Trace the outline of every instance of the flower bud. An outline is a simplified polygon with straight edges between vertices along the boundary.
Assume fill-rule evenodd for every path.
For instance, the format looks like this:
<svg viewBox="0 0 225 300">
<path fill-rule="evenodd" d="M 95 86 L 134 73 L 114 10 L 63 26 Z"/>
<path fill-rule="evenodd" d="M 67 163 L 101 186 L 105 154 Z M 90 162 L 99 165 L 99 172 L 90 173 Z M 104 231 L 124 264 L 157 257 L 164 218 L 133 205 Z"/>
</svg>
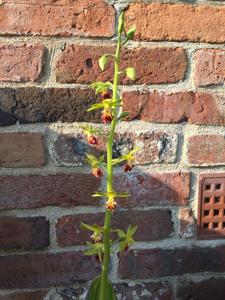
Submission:
<svg viewBox="0 0 225 300">
<path fill-rule="evenodd" d="M 124 171 L 127 172 L 131 171 L 133 169 L 133 165 L 129 163 L 126 163 L 123 168 L 124 168 Z"/>
<path fill-rule="evenodd" d="M 99 168 L 96 168 L 92 169 L 92 174 L 97 178 L 101 178 L 103 175 L 103 171 Z"/>
<path fill-rule="evenodd" d="M 102 92 L 99 96 L 99 100 L 102 101 L 106 99 L 111 99 L 112 95 L 111 91 L 107 90 L 109 91 L 106 91 Z"/>
<path fill-rule="evenodd" d="M 88 135 L 87 140 L 88 144 L 94 145 L 98 145 L 98 142 L 96 137 L 92 135 Z"/>
<path fill-rule="evenodd" d="M 129 246 L 127 245 L 124 247 L 124 251 L 127 252 L 128 252 L 129 248 Z"/>
<path fill-rule="evenodd" d="M 113 116 L 111 110 L 107 109 L 104 109 L 102 113 L 102 116 L 101 117 L 102 121 L 104 124 L 109 123 L 113 120 Z"/>
</svg>

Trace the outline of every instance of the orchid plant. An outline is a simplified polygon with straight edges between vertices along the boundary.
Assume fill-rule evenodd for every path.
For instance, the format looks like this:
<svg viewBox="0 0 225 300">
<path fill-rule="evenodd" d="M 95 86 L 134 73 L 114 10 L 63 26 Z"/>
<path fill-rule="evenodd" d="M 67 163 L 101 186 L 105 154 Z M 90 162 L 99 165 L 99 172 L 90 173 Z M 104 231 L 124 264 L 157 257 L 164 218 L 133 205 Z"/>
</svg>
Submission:
<svg viewBox="0 0 225 300">
<path fill-rule="evenodd" d="M 109 276 L 110 255 L 116 248 L 120 252 L 127 251 L 134 242 L 133 236 L 137 230 L 137 226 L 129 225 L 127 231 L 116 228 L 112 228 L 111 223 L 111 218 L 117 207 L 117 199 L 123 197 L 129 197 L 128 192 L 116 192 L 113 185 L 113 171 L 114 167 L 124 164 L 124 172 L 128 172 L 132 170 L 135 158 L 135 154 L 139 149 L 134 149 L 128 153 L 117 158 L 113 158 L 113 145 L 117 123 L 127 117 L 128 113 L 123 111 L 123 101 L 120 97 L 118 87 L 120 75 L 125 75 L 131 80 L 136 80 L 135 68 L 129 67 L 124 70 L 120 70 L 121 51 L 123 46 L 132 38 L 135 32 L 135 26 L 131 27 L 127 32 L 125 29 L 124 11 L 119 17 L 118 28 L 118 40 L 115 54 L 105 54 L 99 58 L 99 63 L 100 69 L 104 71 L 109 60 L 114 60 L 114 78 L 113 83 L 109 82 L 97 82 L 90 85 L 94 89 L 98 98 L 98 103 L 93 104 L 87 111 L 102 110 L 101 119 L 103 123 L 109 125 L 109 132 L 107 135 L 107 145 L 106 147 L 107 157 L 106 161 L 104 155 L 97 157 L 87 153 L 87 160 L 90 165 L 92 170 L 92 174 L 100 179 L 105 173 L 106 177 L 106 187 L 105 191 L 97 191 L 92 197 L 103 197 L 105 200 L 105 215 L 104 226 L 95 225 L 89 225 L 82 222 L 81 227 L 91 232 L 91 242 L 87 242 L 88 250 L 84 253 L 87 255 L 93 255 L 97 257 L 102 267 L 101 274 L 93 280 L 87 295 L 87 300 L 117 300 L 116 294 L 110 281 Z M 100 130 L 90 126 L 82 126 L 83 131 L 86 136 L 88 143 L 94 146 L 98 146 L 98 137 L 102 134 Z M 118 236 L 114 241 L 111 236 L 112 234 Z M 119 247 L 114 246 L 119 244 Z"/>
</svg>

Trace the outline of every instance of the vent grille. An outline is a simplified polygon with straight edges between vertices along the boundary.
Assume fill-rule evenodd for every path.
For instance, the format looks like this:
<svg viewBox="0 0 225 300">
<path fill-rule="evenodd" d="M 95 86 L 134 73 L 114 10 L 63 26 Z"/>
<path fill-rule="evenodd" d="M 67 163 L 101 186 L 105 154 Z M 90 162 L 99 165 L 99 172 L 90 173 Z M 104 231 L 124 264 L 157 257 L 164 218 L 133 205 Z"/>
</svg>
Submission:
<svg viewBox="0 0 225 300">
<path fill-rule="evenodd" d="M 198 237 L 203 239 L 205 238 L 209 239 L 210 238 L 225 238 L 225 174 L 210 174 L 206 175 L 201 175 L 200 179 L 199 190 L 198 216 Z"/>
</svg>

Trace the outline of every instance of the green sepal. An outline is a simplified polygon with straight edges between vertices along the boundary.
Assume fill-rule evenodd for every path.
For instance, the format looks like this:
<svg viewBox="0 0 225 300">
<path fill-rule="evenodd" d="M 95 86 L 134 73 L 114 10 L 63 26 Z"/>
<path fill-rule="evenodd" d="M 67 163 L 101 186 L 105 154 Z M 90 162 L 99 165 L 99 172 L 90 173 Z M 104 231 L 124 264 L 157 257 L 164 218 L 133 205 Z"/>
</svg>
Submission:
<svg viewBox="0 0 225 300">
<path fill-rule="evenodd" d="M 111 101 L 111 99 L 106 99 L 100 103 L 96 103 L 92 104 L 90 108 L 86 110 L 88 111 L 86 112 L 89 112 L 100 109 L 105 109 L 117 107 L 122 107 L 122 103 L 120 99 L 115 101 Z"/>
<path fill-rule="evenodd" d="M 95 82 L 90 85 L 90 87 L 96 91 L 96 94 L 101 94 L 99 93 L 105 92 L 110 89 L 113 89 L 113 87 L 112 83 L 108 81 L 109 82 Z"/>
<path fill-rule="evenodd" d="M 101 276 L 97 276 L 92 282 L 91 287 L 90 287 L 87 295 L 85 300 L 99 300 L 100 296 L 101 280 Z M 114 290 L 111 282 L 108 280 L 106 284 L 106 299 L 109 300 L 118 300 Z"/>
<path fill-rule="evenodd" d="M 81 224 L 81 228 L 87 230 L 95 232 L 103 232 L 104 230 L 104 228 L 96 224 L 92 225 L 88 225 L 88 224 L 82 222 Z"/>
<path fill-rule="evenodd" d="M 137 226 L 132 226 L 130 224 L 126 232 L 120 229 L 117 229 L 117 234 L 120 240 L 120 244 L 119 248 L 120 252 L 124 250 L 126 247 L 130 247 L 134 242 L 133 236 L 135 233 L 137 229 Z"/>
<path fill-rule="evenodd" d="M 117 119 L 118 120 L 124 119 L 124 118 L 128 117 L 130 113 L 126 111 L 125 111 L 121 113 Z"/>
<path fill-rule="evenodd" d="M 104 245 L 101 243 L 93 243 L 87 242 L 88 249 L 84 252 L 84 255 L 88 256 L 97 255 L 99 256 L 104 253 Z"/>
</svg>

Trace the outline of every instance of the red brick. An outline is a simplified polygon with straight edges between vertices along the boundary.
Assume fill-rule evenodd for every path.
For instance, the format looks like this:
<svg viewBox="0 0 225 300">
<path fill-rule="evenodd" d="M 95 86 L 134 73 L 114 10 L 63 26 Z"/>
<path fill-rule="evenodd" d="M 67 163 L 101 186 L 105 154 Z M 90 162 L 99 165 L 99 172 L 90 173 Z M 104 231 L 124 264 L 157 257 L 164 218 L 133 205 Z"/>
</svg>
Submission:
<svg viewBox="0 0 225 300">
<path fill-rule="evenodd" d="M 124 92 L 122 96 L 124 100 L 124 111 L 130 111 L 129 120 L 138 119 L 145 121 L 153 122 L 158 123 L 176 123 L 188 120 L 187 119 L 187 114 L 189 103 L 193 99 L 193 94 L 190 92 L 184 92 L 170 93 L 154 91 L 152 92 L 142 92 L 134 91 L 130 92 Z"/>
<path fill-rule="evenodd" d="M 203 92 L 196 93 L 190 92 L 182 92 L 172 93 L 155 91 L 151 92 L 140 92 L 132 91 L 132 92 L 123 92 L 124 106 L 124 110 L 131 112 L 128 120 L 139 119 L 145 121 L 157 123 L 178 123 L 186 121 L 193 124 L 223 125 L 225 124 L 225 116 L 223 107 L 224 97 L 222 94 L 216 93 L 211 94 Z"/>
<path fill-rule="evenodd" d="M 196 222 L 192 210 L 189 208 L 181 208 L 179 212 L 178 218 L 179 222 L 178 229 L 179 236 L 182 238 L 188 239 L 189 238 L 194 238 L 196 234 L 196 228 L 197 230 Z"/>
<path fill-rule="evenodd" d="M 5 295 L 3 294 L 1 295 L 0 293 L 0 300 L 44 300 L 45 296 L 46 296 L 46 292 L 44 291 L 35 291 L 33 292 L 22 292 L 6 294 Z"/>
<path fill-rule="evenodd" d="M 171 83 L 179 81 L 184 78 L 187 65 L 187 60 L 185 51 L 180 48 L 137 48 L 133 49 L 124 49 L 122 56 L 122 60 L 121 69 L 132 66 L 136 69 L 137 77 L 135 81 L 136 84 L 164 83 Z M 104 53 L 111 53 L 115 50 L 112 46 L 108 46 L 81 45 L 67 45 L 66 47 L 59 56 L 56 63 L 56 77 L 58 82 L 63 83 L 76 83 L 85 84 L 101 80 L 101 81 L 112 80 L 113 72 L 113 62 L 110 62 L 106 71 L 101 72 L 98 63 L 99 57 Z M 132 82 L 123 77 L 120 82 L 124 84 L 128 84 Z M 146 61 L 150 62 L 152 63 L 146 63 Z"/>
<path fill-rule="evenodd" d="M 190 164 L 197 165 L 216 165 L 214 164 L 220 165 L 224 165 L 225 163 L 225 139 L 224 135 L 203 134 L 201 135 L 190 136 L 188 139 L 188 149 L 187 153 L 188 161 Z M 195 146 L 198 145 L 198 147 Z"/>
<path fill-rule="evenodd" d="M 42 175 L 31 175 L 9 176 L 0 176 L 0 197 L 1 201 L 0 208 L 4 209 L 21 208 L 34 208 L 52 205 L 72 207 L 75 206 L 92 205 L 96 205 L 100 202 L 90 196 L 100 188 L 100 180 L 96 179 L 93 175 L 77 173 L 75 174 Z"/>
<path fill-rule="evenodd" d="M 136 159 L 134 163 L 138 165 L 143 165 L 151 163 L 174 163 L 176 159 L 178 138 L 177 134 L 160 131 L 143 131 L 138 134 L 137 129 L 123 131 L 117 130 L 113 146 L 113 157 L 116 158 L 139 146 L 140 150 L 136 154 Z M 78 130 L 72 134 L 68 134 L 60 133 L 54 142 L 51 153 L 52 158 L 57 165 L 74 166 L 87 165 L 86 156 L 88 152 L 96 156 L 104 153 L 106 149 L 106 138 L 102 137 L 98 137 L 98 146 L 92 146 L 87 143 L 86 136 Z"/>
<path fill-rule="evenodd" d="M 92 1 L 88 0 L 79 0 L 73 5 L 54 5 L 55 1 L 40 1 L 37 3 L 33 1 L 32 5 L 30 0 L 27 4 L 17 1 L 10 1 L 13 3 L 5 3 L 0 8 L 0 29 L 1 34 L 19 35 L 70 36 L 90 36 L 94 37 L 101 36 L 109 37 L 114 34 L 115 12 L 114 8 L 112 6 L 101 0 L 96 0 Z"/>
<path fill-rule="evenodd" d="M 18 133 L 0 133 L 0 167 L 39 167 L 45 164 L 44 150 L 43 137 L 41 133 L 27 132 L 22 132 Z"/>
<path fill-rule="evenodd" d="M 158 277 L 178 275 L 182 275 L 187 273 L 214 272 L 223 272 L 225 267 L 225 261 L 224 254 L 225 248 L 224 246 L 212 247 L 196 247 L 186 248 L 166 249 L 158 248 L 146 250 L 138 250 L 130 251 L 128 254 L 121 256 L 119 266 L 119 273 L 121 278 L 126 279 L 147 279 L 150 277 Z"/>
<path fill-rule="evenodd" d="M 190 182 L 190 176 L 188 172 L 181 172 L 159 173 L 151 173 L 133 172 L 128 174 L 120 175 L 115 176 L 115 189 L 119 191 L 128 191 L 130 196 L 127 198 L 123 198 L 118 201 L 118 205 L 124 207 L 148 206 L 151 205 L 183 205 L 187 204 L 187 200 L 189 196 Z"/>
<path fill-rule="evenodd" d="M 202 92 L 204 93 L 196 93 L 192 103 L 189 108 L 190 112 L 190 118 L 189 122 L 193 124 L 219 125 L 225 125 L 225 121 L 224 104 L 225 99 L 223 94 L 215 93 L 211 94 Z"/>
<path fill-rule="evenodd" d="M 31 45 L 6 45 L 0 44 L 0 81 L 23 82 L 34 82 L 39 81 L 42 74 L 43 69 L 44 65 L 44 57 L 45 51 L 44 46 L 39 44 Z M 0 16 L 1 14 L 1 6 L 0 8 Z"/>
<path fill-rule="evenodd" d="M 9 249 L 22 249 L 26 250 L 31 249 L 40 249 L 49 246 L 49 222 L 43 217 L 23 218 L 13 217 L 0 217 L 0 249 L 8 250 Z"/>
<path fill-rule="evenodd" d="M 121 295 L 121 299 L 132 300 L 136 299 L 143 300 L 171 300 L 173 299 L 172 294 L 172 289 L 168 282 L 150 283 L 143 283 L 143 282 L 139 284 L 131 284 L 127 283 L 119 284 L 116 285 L 116 289 L 117 295 Z"/>
<path fill-rule="evenodd" d="M 223 278 L 215 278 L 211 277 L 211 278 L 199 282 L 187 281 L 184 280 L 179 283 L 177 290 L 177 298 L 175 299 L 182 300 L 188 299 L 199 300 L 224 300 L 225 290 L 225 279 Z"/>
<path fill-rule="evenodd" d="M 86 88 L 49 88 L 27 87 L 25 88 L 19 88 L 15 89 L 11 88 L 4 88 L 0 89 L 0 95 L 1 99 L 0 106 L 0 125 L 9 125 L 15 123 L 17 119 L 19 123 L 52 122 L 99 122 L 100 118 L 100 112 L 98 111 L 91 113 L 86 111 L 92 104 L 96 102 L 96 99 L 94 91 Z"/>
<path fill-rule="evenodd" d="M 151 211 L 136 211 L 118 212 L 113 216 L 112 220 L 112 224 L 113 228 L 120 228 L 126 230 L 130 224 L 139 226 L 135 235 L 135 240 L 140 241 L 159 240 L 168 237 L 173 231 L 173 226 L 171 218 L 171 212 L 167 210 L 153 210 Z M 91 232 L 81 229 L 80 226 L 81 222 L 89 224 L 98 224 L 102 226 L 104 221 L 104 214 L 78 214 L 80 215 L 65 216 L 58 220 L 56 226 L 58 242 L 60 246 L 65 246 L 78 245 L 86 243 L 90 238 Z"/>
<path fill-rule="evenodd" d="M 224 50 L 214 49 L 202 49 L 195 52 L 195 70 L 194 79 L 197 86 L 201 86 L 218 85 L 224 84 L 225 80 L 225 71 L 224 73 L 225 65 L 225 52 Z"/>
<path fill-rule="evenodd" d="M 5 256 L 0 256 L 0 288 L 4 289 L 41 288 L 63 285 L 71 285 L 80 281 L 84 281 L 93 279 L 99 271 L 99 270 L 92 257 L 84 256 L 82 252 L 65 252 L 53 254 L 48 253 L 15 255 Z"/>
<path fill-rule="evenodd" d="M 149 41 L 154 40 L 159 41 L 163 40 L 176 41 L 184 41 L 224 43 L 225 41 L 225 34 L 222 29 L 225 24 L 225 8 L 217 6 L 185 4 L 172 4 L 152 3 L 148 4 L 140 3 L 136 3 L 130 5 L 126 13 L 127 27 L 135 24 L 137 28 L 135 35 L 136 40 L 140 40 Z"/>
</svg>

